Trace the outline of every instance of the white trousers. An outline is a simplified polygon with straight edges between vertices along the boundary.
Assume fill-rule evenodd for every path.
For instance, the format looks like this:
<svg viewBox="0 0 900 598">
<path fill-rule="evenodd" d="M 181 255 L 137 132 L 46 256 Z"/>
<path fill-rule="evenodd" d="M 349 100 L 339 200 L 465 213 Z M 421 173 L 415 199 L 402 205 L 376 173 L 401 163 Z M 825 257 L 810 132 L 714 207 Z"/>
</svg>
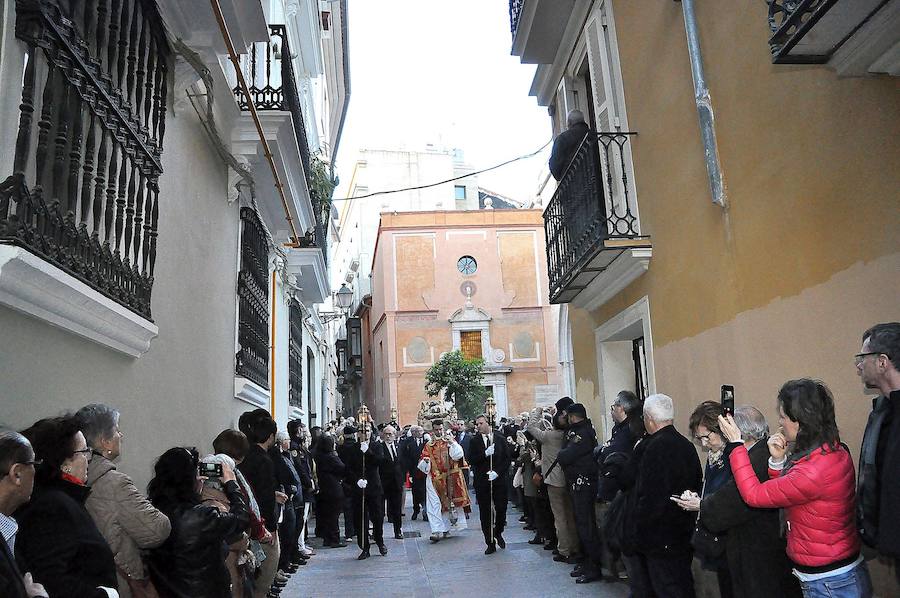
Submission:
<svg viewBox="0 0 900 598">
<path fill-rule="evenodd" d="M 441 501 L 436 491 L 430 475 L 426 477 L 426 510 L 428 517 L 430 527 L 433 534 L 448 532 L 452 530 L 459 530 L 466 529 L 466 519 L 465 514 L 461 508 L 452 507 L 457 518 L 455 523 L 450 523 L 450 512 L 442 512 L 441 507 Z"/>
</svg>

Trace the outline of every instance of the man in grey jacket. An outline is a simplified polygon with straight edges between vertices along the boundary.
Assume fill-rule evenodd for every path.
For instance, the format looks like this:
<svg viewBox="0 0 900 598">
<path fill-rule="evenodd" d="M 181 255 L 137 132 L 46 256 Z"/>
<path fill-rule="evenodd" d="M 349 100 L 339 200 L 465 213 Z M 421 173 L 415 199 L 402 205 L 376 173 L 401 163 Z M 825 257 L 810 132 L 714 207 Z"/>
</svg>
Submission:
<svg viewBox="0 0 900 598">
<path fill-rule="evenodd" d="M 547 488 L 558 542 L 554 560 L 560 562 L 575 563 L 579 549 L 579 544 L 572 505 L 563 469 L 557 462 L 558 453 L 563 443 L 565 433 L 563 421 L 564 409 L 574 401 L 566 397 L 556 403 L 552 429 L 547 429 L 543 424 L 543 409 L 539 407 L 531 411 L 527 424 L 527 430 L 542 445 L 542 471 Z"/>
</svg>

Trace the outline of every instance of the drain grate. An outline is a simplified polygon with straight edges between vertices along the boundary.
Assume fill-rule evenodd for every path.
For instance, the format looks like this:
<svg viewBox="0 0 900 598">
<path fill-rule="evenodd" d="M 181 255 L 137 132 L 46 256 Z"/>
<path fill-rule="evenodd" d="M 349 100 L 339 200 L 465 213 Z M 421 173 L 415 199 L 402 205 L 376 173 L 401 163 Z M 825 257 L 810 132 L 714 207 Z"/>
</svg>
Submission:
<svg viewBox="0 0 900 598">
<path fill-rule="evenodd" d="M 421 533 L 418 531 L 406 531 L 408 532 L 403 532 L 404 539 L 405 538 L 416 538 L 421 537 Z"/>
</svg>

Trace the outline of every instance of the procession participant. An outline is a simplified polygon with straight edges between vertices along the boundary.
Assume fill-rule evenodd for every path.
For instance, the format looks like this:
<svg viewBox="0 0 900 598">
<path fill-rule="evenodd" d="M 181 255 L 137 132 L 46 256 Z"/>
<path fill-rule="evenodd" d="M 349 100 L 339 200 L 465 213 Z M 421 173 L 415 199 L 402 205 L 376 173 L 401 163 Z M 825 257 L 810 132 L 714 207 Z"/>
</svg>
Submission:
<svg viewBox="0 0 900 598">
<path fill-rule="evenodd" d="M 508 445 L 500 432 L 493 430 L 486 415 L 480 415 L 474 420 L 479 434 L 473 439 L 470 446 L 470 454 L 476 499 L 479 506 L 481 526 L 487 547 L 484 554 L 493 554 L 498 544 L 502 549 L 507 545 L 502 535 L 506 522 L 507 499 L 506 484 L 510 462 L 510 453 Z"/>
<path fill-rule="evenodd" d="M 468 466 L 465 462 L 463 449 L 453 438 L 451 433 L 444 431 L 443 420 L 432 420 L 432 429 L 431 438 L 422 449 L 418 468 L 426 474 L 426 510 L 432 533 L 429 540 L 436 543 L 443 537 L 448 537 L 451 529 L 465 529 L 466 520 L 462 510 L 471 504 L 463 476 L 463 468 Z"/>
<path fill-rule="evenodd" d="M 354 513 L 357 535 L 357 542 L 361 552 L 357 559 L 362 560 L 370 557 L 370 540 L 369 529 L 370 523 L 372 529 L 371 538 L 377 546 L 381 555 L 386 556 L 388 552 L 383 540 L 383 524 L 384 520 L 383 493 L 380 471 L 386 460 L 383 443 L 375 441 L 371 428 L 371 422 L 361 421 L 358 433 L 358 442 L 346 443 L 347 448 L 342 452 L 347 469 L 346 479 L 351 481 L 352 508 Z"/>
<path fill-rule="evenodd" d="M 425 474 L 417 468 L 420 459 L 420 455 L 425 443 L 423 439 L 424 429 L 417 425 L 411 427 L 409 431 L 410 435 L 405 441 L 401 450 L 405 466 L 410 479 L 413 508 L 411 520 L 417 520 L 420 510 L 424 510 L 423 517 L 424 522 L 428 520 L 427 511 L 424 507 L 425 501 Z"/>
</svg>

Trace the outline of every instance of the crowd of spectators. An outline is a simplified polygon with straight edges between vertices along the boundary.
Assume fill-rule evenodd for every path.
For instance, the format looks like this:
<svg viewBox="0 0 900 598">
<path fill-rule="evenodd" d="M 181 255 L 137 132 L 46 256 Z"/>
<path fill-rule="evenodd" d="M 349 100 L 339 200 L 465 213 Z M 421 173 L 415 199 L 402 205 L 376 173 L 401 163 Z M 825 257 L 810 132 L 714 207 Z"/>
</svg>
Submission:
<svg viewBox="0 0 900 598">
<path fill-rule="evenodd" d="M 859 476 L 849 447 L 841 442 L 832 393 L 823 382 L 805 378 L 784 382 L 775 398 L 779 422 L 774 433 L 759 408 L 702 401 L 688 417 L 690 440 L 676 429 L 673 399 L 661 393 L 640 400 L 632 391 L 621 391 L 609 409 L 613 424 L 607 439 L 599 439 L 585 407 L 567 397 L 492 426 L 486 417 L 449 422 L 449 432 L 473 463 L 472 476 L 480 507 L 495 502 L 498 521 L 481 512 L 489 555 L 502 540 L 507 497 L 523 511 L 520 520 L 556 562 L 571 565 L 574 582 L 628 581 L 633 598 L 696 596 L 695 561 L 716 580 L 721 597 L 791 596 L 868 598 L 873 591 L 863 546 L 892 566 L 900 584 L 900 478 L 889 475 L 900 467 L 900 368 L 900 322 L 867 329 L 854 363 L 865 386 L 877 391 L 858 458 Z M 213 453 L 202 457 L 195 447 L 172 447 L 158 457 L 145 495 L 116 464 L 123 447 L 117 409 L 93 403 L 72 414 L 41 419 L 21 432 L 0 429 L 0 596 L 14 598 L 224 598 L 273 598 L 314 554 L 308 537 L 320 537 L 324 548 L 344 548 L 355 535 L 362 560 L 370 557 L 372 544 L 385 556 L 384 515 L 401 540 L 405 485 L 412 489 L 412 519 L 427 518 L 420 455 L 430 438 L 421 427 L 343 419 L 309 429 L 297 419 L 281 432 L 268 412 L 260 408 L 240 415 L 237 428 L 223 430 L 212 442 Z"/>
</svg>

